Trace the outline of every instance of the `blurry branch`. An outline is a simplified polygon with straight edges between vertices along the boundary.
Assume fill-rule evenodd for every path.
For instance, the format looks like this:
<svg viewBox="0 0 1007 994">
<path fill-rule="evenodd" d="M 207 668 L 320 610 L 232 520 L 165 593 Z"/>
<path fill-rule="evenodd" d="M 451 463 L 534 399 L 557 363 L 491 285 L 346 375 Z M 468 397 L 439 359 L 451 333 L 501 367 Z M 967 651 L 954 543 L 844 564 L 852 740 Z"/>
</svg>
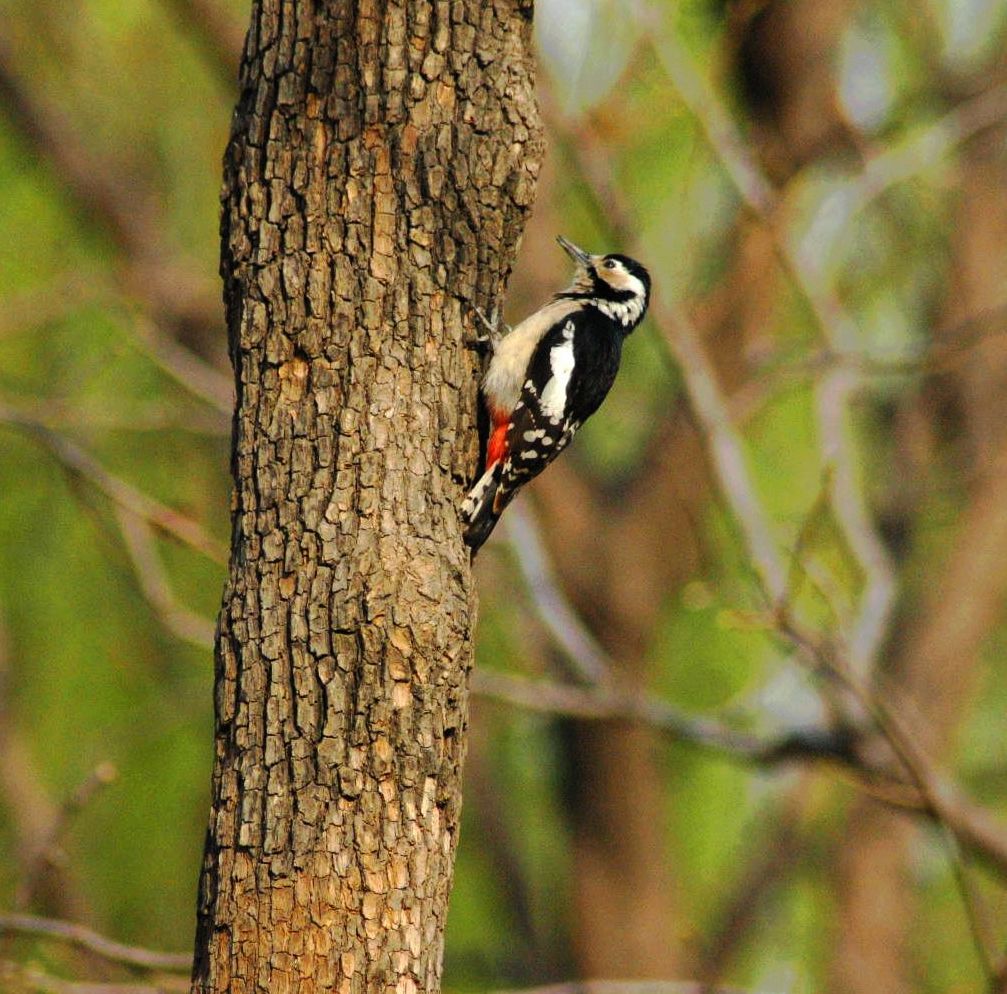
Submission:
<svg viewBox="0 0 1007 994">
<path fill-rule="evenodd" d="M 765 600 L 772 606 L 776 630 L 790 641 L 815 672 L 827 678 L 822 690 L 838 686 L 845 689 L 844 706 L 858 726 L 867 714 L 894 754 L 902 775 L 895 777 L 916 794 L 915 806 L 923 808 L 949 840 L 949 856 L 989 984 L 999 975 L 985 930 L 979 924 L 982 917 L 956 847 L 971 833 L 962 824 L 970 811 L 952 787 L 940 780 L 891 706 L 866 685 L 887 630 L 895 594 L 894 573 L 885 550 L 870 521 L 856 473 L 856 453 L 846 427 L 849 405 L 859 383 L 850 370 L 830 371 L 819 388 L 819 416 L 826 469 L 833 478 L 831 508 L 865 577 L 859 612 L 844 653 L 838 653 L 812 633 L 804 632 L 791 614 L 784 571 L 764 513 L 746 469 L 738 435 L 733 430 L 716 378 L 683 307 L 676 302 L 655 315 L 665 338 L 678 361 L 724 496 L 738 521 Z M 858 339 L 856 327 L 816 265 L 779 234 L 765 194 L 770 188 L 721 106 L 699 79 L 687 52 L 673 38 L 670 45 L 658 44 L 671 77 L 684 80 L 683 96 L 705 129 L 731 176 L 743 179 L 738 190 L 771 232 L 782 263 L 808 302 L 832 351 L 853 351 Z M 567 150 L 609 223 L 621 234 L 632 252 L 632 217 L 608 182 L 609 174 L 590 153 L 598 141 L 566 139 Z M 997 864 L 1002 875 L 1007 871 L 1007 836 L 999 828 L 993 849 L 983 855 Z"/>
<path fill-rule="evenodd" d="M 41 881 L 48 867 L 58 862 L 61 842 L 76 815 L 82 811 L 100 790 L 114 781 L 119 776 L 115 765 L 106 761 L 97 765 L 56 811 L 49 826 L 35 846 L 35 850 L 29 858 L 15 890 L 14 903 L 16 909 L 24 909 L 30 906 Z"/>
<path fill-rule="evenodd" d="M 21 914 L 0 913 L 0 934 L 16 935 L 55 940 L 90 952 L 109 962 L 144 970 L 178 972 L 191 970 L 192 962 L 191 953 L 168 953 L 123 944 L 107 938 L 81 924 Z"/>
<path fill-rule="evenodd" d="M 769 229 L 779 259 L 816 318 L 829 348 L 835 352 L 852 352 L 861 338 L 855 323 L 828 282 L 816 258 L 821 246 L 815 245 L 815 253 L 799 250 L 779 225 L 779 199 L 736 126 L 700 74 L 686 49 L 672 31 L 661 31 L 655 44 L 663 66 L 686 104 L 706 133 L 711 145 L 745 203 Z M 860 612 L 848 637 L 850 664 L 861 678 L 866 678 L 872 669 L 884 637 L 895 599 L 895 579 L 888 555 L 872 525 L 857 477 L 855 448 L 846 423 L 851 402 L 860 385 L 859 377 L 850 369 L 828 370 L 818 389 L 819 420 L 824 462 L 832 467 L 834 487 L 832 506 L 838 523 L 863 573 L 864 583 Z"/>
<path fill-rule="evenodd" d="M 826 280 L 818 260 L 819 246 L 808 252 L 793 244 L 778 224 L 780 200 L 742 136 L 693 63 L 688 52 L 672 31 L 659 31 L 656 48 L 664 66 L 682 98 L 705 131 L 711 146 L 745 203 L 770 230 L 780 261 L 809 305 L 834 356 L 855 356 L 859 337 L 855 324 Z M 886 634 L 896 592 L 894 573 L 887 553 L 870 520 L 862 487 L 857 478 L 855 451 L 846 422 L 852 399 L 860 386 L 860 370 L 852 365 L 828 370 L 818 389 L 818 407 L 824 460 L 834 467 L 833 507 L 838 522 L 865 576 L 860 613 L 848 636 L 848 661 L 854 673 L 864 680 L 871 671 Z M 1007 120 L 1007 85 L 1001 84 L 965 101 L 934 122 L 868 159 L 859 175 L 847 179 L 837 194 L 824 200 L 819 210 L 833 216 L 841 205 L 846 223 L 892 186 L 918 176 L 977 133 Z"/>
<path fill-rule="evenodd" d="M 0 988 L 9 993 L 52 994 L 167 994 L 171 992 L 188 990 L 188 982 L 180 978 L 159 979 L 156 985 L 149 984 L 73 981 L 53 976 L 33 966 L 28 967 L 9 961 L 0 961 Z"/>
<path fill-rule="evenodd" d="M 715 918 L 706 930 L 698 971 L 703 979 L 712 983 L 723 974 L 739 951 L 745 937 L 758 923 L 764 903 L 775 892 L 780 890 L 794 869 L 800 852 L 801 820 L 807 795 L 808 777 L 803 776 L 772 811 L 760 814 L 758 821 L 766 827 L 766 835 L 755 838 L 750 860 L 728 886 Z"/>
<path fill-rule="evenodd" d="M 707 983 L 686 981 L 616 980 L 583 980 L 525 989 L 518 989 L 494 992 L 497 994 L 757 994 L 740 988 L 711 986 Z"/>
<path fill-rule="evenodd" d="M 85 145 L 61 111 L 23 78 L 7 33 L 0 31 L 0 102 L 7 117 L 42 160 L 48 162 L 59 180 L 66 188 L 86 215 L 108 235 L 127 263 L 119 275 L 126 294 L 142 301 L 158 316 L 181 328 L 198 328 L 217 335 L 222 324 L 221 309 L 214 282 L 178 261 L 178 253 L 168 242 L 165 223 L 154 207 L 154 197 L 148 192 L 138 190 L 109 157 L 98 157 Z"/>
<path fill-rule="evenodd" d="M 731 760 L 759 766 L 770 767 L 801 759 L 830 760 L 855 766 L 859 762 L 852 749 L 855 741 L 844 732 L 818 729 L 794 730 L 774 739 L 764 739 L 710 719 L 690 715 L 655 697 L 601 688 L 590 688 L 513 676 L 498 672 L 482 670 L 473 673 L 473 693 L 530 711 L 589 720 L 623 720 L 641 723 L 665 733 L 671 740 L 705 749 Z"/>
<path fill-rule="evenodd" d="M 864 583 L 858 616 L 847 634 L 848 662 L 853 672 L 862 680 L 869 679 L 887 633 L 896 593 L 895 574 L 888 554 L 871 520 L 862 484 L 858 477 L 857 457 L 848 422 L 851 403 L 860 386 L 860 377 L 851 370 L 836 368 L 825 375 L 819 383 L 817 394 L 823 464 L 832 470 L 832 509 L 853 554 L 863 573 Z"/>
<path fill-rule="evenodd" d="M 82 406 L 49 397 L 26 402 L 20 397 L 15 404 L 10 397 L 4 397 L 3 404 L 16 411 L 24 418 L 58 433 L 70 428 L 106 431 L 141 432 L 157 432 L 176 431 L 216 438 L 227 438 L 230 434 L 230 420 L 223 418 L 219 412 L 202 409 L 182 410 L 175 404 L 154 401 L 119 411 Z"/>
<path fill-rule="evenodd" d="M 576 672 L 580 681 L 590 685 L 604 685 L 610 681 L 612 669 L 607 654 L 584 624 L 561 590 L 541 541 L 535 521 L 519 500 L 512 508 L 504 523 L 506 534 L 528 589 L 530 605 Z"/>
<path fill-rule="evenodd" d="M 187 390 L 207 403 L 230 419 L 233 409 L 233 399 L 234 389 L 232 379 L 222 373 L 192 350 L 183 345 L 162 330 L 157 323 L 141 313 L 133 313 L 131 317 L 137 342 L 152 361 Z"/>
<path fill-rule="evenodd" d="M 191 36 L 204 53 L 222 85 L 235 92 L 238 84 L 238 66 L 244 42 L 244 29 L 223 0 L 162 0 L 162 5 L 172 11 L 185 32 Z"/>
<path fill-rule="evenodd" d="M 654 24 L 652 35 L 655 52 L 683 102 L 703 129 L 712 148 L 746 205 L 760 218 L 770 218 L 779 206 L 779 195 L 760 167 L 757 159 L 734 122 L 695 65 L 690 54 L 671 29 Z M 649 19 L 646 13 L 637 16 Z"/>
<path fill-rule="evenodd" d="M 948 158 L 958 147 L 982 131 L 1007 121 L 1007 84 L 1000 84 L 963 101 L 937 120 L 915 130 L 900 142 L 891 145 L 867 159 L 860 173 L 848 181 L 849 198 L 845 206 L 849 220 L 892 187 L 914 178 Z M 836 206 L 830 203 L 829 210 Z"/>
<path fill-rule="evenodd" d="M 477 695 L 529 711 L 592 720 L 623 720 L 643 723 L 666 734 L 671 741 L 702 748 L 725 759 L 767 769 L 791 762 L 826 762 L 847 770 L 857 787 L 895 809 L 927 814 L 947 826 L 963 848 L 981 859 L 1001 877 L 1007 878 L 1007 833 L 991 814 L 964 796 L 954 785 L 941 779 L 922 758 L 901 724 L 885 708 L 880 719 L 886 734 L 897 738 L 899 760 L 907 760 L 916 776 L 906 780 L 904 762 L 894 769 L 885 756 L 868 755 L 870 743 L 853 729 L 797 729 L 769 739 L 732 728 L 714 720 L 688 715 L 656 697 L 529 679 L 481 669 L 473 674 L 472 691 Z"/>
<path fill-rule="evenodd" d="M 15 835 L 15 852 L 13 857 L 18 875 L 23 877 L 29 874 L 37 849 L 37 842 L 58 819 L 58 807 L 52 801 L 36 772 L 30 750 L 18 730 L 9 704 L 10 662 L 5 621 L 0 616 L 0 793 L 3 799 L 6 818 Z M 86 913 L 86 905 L 63 866 L 51 865 L 44 900 L 48 910 L 53 910 L 62 915 L 82 915 Z"/>
<path fill-rule="evenodd" d="M 180 639 L 200 648 L 213 647 L 214 623 L 180 604 L 173 591 L 156 550 L 153 532 L 145 520 L 118 506 L 116 512 L 125 545 L 142 591 L 163 625 Z"/>
<path fill-rule="evenodd" d="M 0 338 L 24 332 L 30 332 L 47 323 L 64 320 L 104 295 L 107 288 L 103 285 L 101 276 L 94 274 L 83 275 L 77 271 L 57 276 L 41 287 L 4 296 L 0 313 Z"/>
<path fill-rule="evenodd" d="M 124 480 L 105 469 L 96 459 L 75 443 L 7 406 L 0 404 L 0 422 L 23 431 L 46 447 L 67 470 L 90 483 L 120 507 L 193 548 L 221 566 L 227 562 L 227 551 L 224 545 L 208 534 L 197 522 L 140 491 Z"/>
<path fill-rule="evenodd" d="M 728 500 L 739 525 L 748 556 L 770 605 L 782 604 L 788 592 L 788 573 L 771 532 L 771 528 L 746 465 L 742 441 L 731 420 L 727 404 L 719 388 L 714 371 L 701 344 L 699 335 L 680 304 L 673 302 L 657 310 L 655 317 L 660 333 L 679 366 L 693 413 L 697 420 L 722 492 Z"/>
</svg>

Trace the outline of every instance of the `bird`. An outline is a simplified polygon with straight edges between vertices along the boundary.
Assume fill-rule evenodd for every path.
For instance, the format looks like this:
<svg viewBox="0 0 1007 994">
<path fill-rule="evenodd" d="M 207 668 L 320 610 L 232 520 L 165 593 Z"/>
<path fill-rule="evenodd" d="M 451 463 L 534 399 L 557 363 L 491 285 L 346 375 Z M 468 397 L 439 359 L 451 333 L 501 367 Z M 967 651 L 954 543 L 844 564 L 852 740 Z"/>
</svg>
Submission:
<svg viewBox="0 0 1007 994">
<path fill-rule="evenodd" d="M 478 340 L 490 350 L 490 360 L 480 386 L 489 421 L 484 472 L 463 500 L 460 511 L 464 540 L 475 556 L 520 488 L 536 476 L 563 451 L 586 420 L 597 410 L 612 386 L 619 368 L 624 340 L 643 320 L 650 302 L 651 277 L 644 265 L 620 253 L 591 255 L 561 235 L 556 240 L 574 262 L 575 270 L 571 284 L 515 327 L 500 335 L 497 322 L 476 311 L 490 333 Z"/>
</svg>

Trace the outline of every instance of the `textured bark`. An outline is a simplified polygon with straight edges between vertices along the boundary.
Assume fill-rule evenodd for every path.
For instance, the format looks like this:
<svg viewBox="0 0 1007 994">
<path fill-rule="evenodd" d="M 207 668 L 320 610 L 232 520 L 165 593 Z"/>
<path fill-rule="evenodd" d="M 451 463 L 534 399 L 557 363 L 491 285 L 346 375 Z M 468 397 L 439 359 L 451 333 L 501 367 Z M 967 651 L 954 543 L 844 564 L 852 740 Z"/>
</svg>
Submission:
<svg viewBox="0 0 1007 994">
<path fill-rule="evenodd" d="M 243 61 L 242 90 L 225 164 L 222 267 L 237 391 L 233 468 L 236 483 L 231 567 L 219 623 L 216 682 L 216 750 L 211 817 L 200 892 L 193 992 L 436 991 L 459 813 L 474 600 L 455 507 L 475 467 L 475 369 L 461 336 L 468 300 L 484 304 L 501 289 L 534 191 L 542 150 L 528 54 L 530 3 L 256 0 Z"/>
</svg>

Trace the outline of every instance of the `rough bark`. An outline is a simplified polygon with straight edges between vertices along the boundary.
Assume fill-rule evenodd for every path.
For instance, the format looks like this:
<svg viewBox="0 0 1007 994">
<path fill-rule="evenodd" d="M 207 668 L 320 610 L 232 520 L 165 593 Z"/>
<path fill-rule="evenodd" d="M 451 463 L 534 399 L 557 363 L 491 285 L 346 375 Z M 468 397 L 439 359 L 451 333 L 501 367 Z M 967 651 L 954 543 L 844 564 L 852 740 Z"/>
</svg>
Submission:
<svg viewBox="0 0 1007 994">
<path fill-rule="evenodd" d="M 533 195 L 542 150 L 528 51 L 532 5 L 522 0 L 431 2 L 256 0 L 241 70 L 241 94 L 225 161 L 222 266 L 237 394 L 233 459 L 235 486 L 231 567 L 219 623 L 216 659 L 216 748 L 211 816 L 199 900 L 193 992 L 436 991 L 459 812 L 475 602 L 455 508 L 475 466 L 475 363 L 462 342 L 468 301 L 485 304 L 499 293 Z"/>
</svg>

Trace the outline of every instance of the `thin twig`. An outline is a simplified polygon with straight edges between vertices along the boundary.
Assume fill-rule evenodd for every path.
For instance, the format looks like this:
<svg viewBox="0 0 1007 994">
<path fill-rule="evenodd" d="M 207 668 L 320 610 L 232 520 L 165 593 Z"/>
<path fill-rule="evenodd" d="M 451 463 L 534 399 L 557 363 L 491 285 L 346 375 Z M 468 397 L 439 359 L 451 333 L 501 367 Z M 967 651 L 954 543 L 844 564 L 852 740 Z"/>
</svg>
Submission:
<svg viewBox="0 0 1007 994">
<path fill-rule="evenodd" d="M 769 767 L 800 759 L 824 760 L 856 766 L 860 762 L 855 754 L 853 741 L 846 733 L 816 728 L 791 730 L 776 737 L 766 738 L 732 728 L 716 720 L 691 715 L 656 697 L 602 688 L 587 688 L 541 680 L 534 680 L 481 669 L 473 675 L 472 690 L 479 696 L 504 702 L 530 711 L 590 720 L 620 719 L 641 723 L 665 733 L 671 740 L 711 751 L 737 762 Z"/>
<path fill-rule="evenodd" d="M 134 308 L 131 318 L 137 342 L 151 360 L 161 369 L 186 389 L 228 417 L 232 414 L 234 389 L 232 380 L 190 349 L 161 329 L 157 323 Z"/>
<path fill-rule="evenodd" d="M 847 423 L 851 403 L 861 384 L 861 378 L 849 368 L 836 368 L 828 372 L 819 382 L 817 395 L 823 466 L 831 471 L 832 489 L 831 507 L 852 553 L 863 573 L 864 586 L 861 593 L 859 611 L 846 637 L 849 665 L 862 681 L 869 678 L 886 637 L 896 594 L 896 582 L 891 560 L 870 518 L 857 468 L 857 456 Z"/>
<path fill-rule="evenodd" d="M 167 994 L 188 989 L 188 982 L 179 977 L 161 979 L 155 984 L 74 981 L 56 977 L 34 966 L 27 966 L 9 961 L 0 961 L 0 988 L 5 991 L 53 994 Z"/>
<path fill-rule="evenodd" d="M 0 913 L 0 934 L 11 934 L 56 940 L 88 951 L 108 961 L 144 970 L 177 972 L 190 970 L 193 957 L 188 953 L 168 953 L 120 943 L 106 937 L 83 925 L 55 919 L 51 919 L 22 914 Z"/>
<path fill-rule="evenodd" d="M 837 770 L 845 770 L 853 785 L 891 808 L 917 814 L 939 815 L 965 849 L 981 859 L 997 874 L 1007 879 L 1007 832 L 987 811 L 971 802 L 953 785 L 938 779 L 931 769 L 927 775 L 942 799 L 936 809 L 914 782 L 907 783 L 898 771 L 867 762 L 855 731 L 817 728 L 796 729 L 765 737 L 739 730 L 712 719 L 689 715 L 659 698 L 602 688 L 588 688 L 477 669 L 472 678 L 473 694 L 536 713 L 590 720 L 623 720 L 645 724 L 667 735 L 669 740 L 703 749 L 728 761 L 769 769 L 789 762 L 822 762 Z M 816 655 L 824 650 L 812 649 L 802 642 L 803 650 Z"/>
<path fill-rule="evenodd" d="M 778 226 L 778 197 L 741 134 L 694 65 L 691 56 L 672 31 L 662 32 L 656 46 L 663 65 L 687 106 L 705 131 L 712 148 L 746 204 L 768 228 L 779 259 L 813 313 L 829 348 L 836 353 L 855 351 L 860 338 L 855 322 L 826 280 L 814 253 L 800 251 Z M 849 405 L 861 385 L 859 376 L 849 368 L 829 370 L 818 387 L 819 424 L 824 462 L 833 469 L 833 506 L 837 521 L 863 573 L 864 585 L 858 615 L 848 636 L 851 664 L 863 678 L 872 670 L 883 641 L 894 604 L 896 590 L 893 567 L 870 519 L 856 470 L 857 456 L 847 423 Z"/>
<path fill-rule="evenodd" d="M 202 649 L 213 648 L 214 623 L 182 605 L 175 595 L 156 550 L 152 530 L 145 520 L 119 506 L 116 512 L 124 542 L 142 591 L 163 625 L 180 639 Z"/>
<path fill-rule="evenodd" d="M 15 909 L 22 910 L 30 906 L 47 866 L 52 863 L 61 841 L 74 819 L 103 788 L 114 782 L 119 773 L 113 763 L 107 761 L 98 764 L 66 799 L 55 812 L 51 823 L 32 853 L 27 859 L 23 874 L 15 890 L 14 903 Z"/>
<path fill-rule="evenodd" d="M 721 490 L 727 498 L 739 524 L 748 557 L 772 606 L 786 597 L 788 571 L 772 533 L 771 527 L 746 464 L 742 441 L 732 422 L 713 369 L 703 349 L 697 332 L 680 304 L 674 302 L 659 309 L 655 317 L 661 334 L 680 367 L 691 407 L 699 423 Z"/>
<path fill-rule="evenodd" d="M 525 989 L 514 989 L 495 992 L 495 994 L 756 994 L 739 988 L 715 987 L 701 982 L 638 980 L 582 980 Z"/>
<path fill-rule="evenodd" d="M 0 404 L 0 421 L 23 431 L 46 446 L 66 469 L 89 482 L 118 505 L 166 533 L 173 536 L 213 561 L 223 565 L 227 559 L 227 551 L 224 545 L 208 534 L 197 522 L 161 503 L 105 469 L 96 459 L 75 443 L 7 406 Z"/>
<path fill-rule="evenodd" d="M 221 84 L 231 90 L 237 87 L 237 71 L 244 40 L 244 31 L 239 20 L 225 3 L 216 0 L 162 0 L 162 5 L 173 11 L 184 29 L 197 43 L 215 72 Z"/>
<path fill-rule="evenodd" d="M 513 505 L 504 521 L 505 531 L 528 589 L 531 606 L 567 659 L 573 666 L 579 679 L 584 683 L 595 685 L 608 683 L 613 668 L 605 651 L 581 620 L 561 590 L 544 549 L 533 515 L 527 511 L 521 501 Z"/>
</svg>

